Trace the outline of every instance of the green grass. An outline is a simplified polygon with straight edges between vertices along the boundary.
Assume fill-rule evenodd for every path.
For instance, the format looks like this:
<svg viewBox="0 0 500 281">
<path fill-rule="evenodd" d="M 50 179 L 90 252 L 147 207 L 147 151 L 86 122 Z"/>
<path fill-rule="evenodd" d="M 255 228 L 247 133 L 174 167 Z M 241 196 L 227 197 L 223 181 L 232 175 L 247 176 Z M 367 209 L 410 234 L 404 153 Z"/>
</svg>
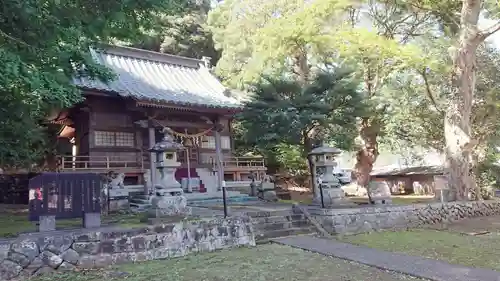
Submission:
<svg viewBox="0 0 500 281">
<path fill-rule="evenodd" d="M 15 237 L 22 233 L 33 232 L 37 231 L 36 222 L 32 222 L 28 220 L 28 212 L 26 208 L 14 207 L 0 207 L 0 237 L 7 238 Z M 108 216 L 104 216 L 102 219 L 102 225 L 116 225 L 128 228 L 141 227 L 147 224 L 143 214 L 113 214 Z M 56 220 L 56 227 L 59 229 L 78 228 L 82 226 L 82 218 L 76 219 Z"/>
<path fill-rule="evenodd" d="M 446 261 L 450 263 L 468 266 L 490 268 L 500 270 L 500 263 L 497 262 L 500 258 L 500 236 L 496 235 L 484 236 L 473 236 L 450 232 L 425 229 L 418 229 L 414 230 L 391 232 L 379 232 L 342 237 L 343 241 L 351 243 L 394 252 L 398 252 Z"/>
<path fill-rule="evenodd" d="M 120 280 L 135 281 L 193 281 L 197 280 L 210 281 L 309 281 L 339 280 L 360 281 L 384 281 L 417 280 L 414 278 L 391 272 L 384 271 L 338 259 L 275 244 L 271 244 L 250 248 L 240 248 L 216 252 L 190 255 L 184 258 L 156 261 L 125 265 L 101 270 L 60 274 L 33 279 L 33 281 L 116 281 Z"/>
</svg>

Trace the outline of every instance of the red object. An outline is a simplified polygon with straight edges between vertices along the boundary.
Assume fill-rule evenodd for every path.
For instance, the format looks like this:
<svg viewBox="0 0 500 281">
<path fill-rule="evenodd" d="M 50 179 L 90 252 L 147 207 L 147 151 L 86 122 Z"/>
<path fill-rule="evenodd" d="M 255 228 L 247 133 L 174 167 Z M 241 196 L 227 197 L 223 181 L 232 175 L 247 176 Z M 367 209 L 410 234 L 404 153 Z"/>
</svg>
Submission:
<svg viewBox="0 0 500 281">
<path fill-rule="evenodd" d="M 40 199 L 40 200 L 42 199 L 42 195 L 41 188 L 39 187 L 35 189 L 35 193 L 36 197 L 35 199 Z"/>
<path fill-rule="evenodd" d="M 187 178 L 188 176 L 188 169 L 186 168 L 178 168 L 175 173 L 175 179 L 180 183 L 182 178 Z M 199 178 L 199 176 L 196 171 L 196 168 L 191 168 L 190 170 L 190 174 L 191 178 Z M 204 193 L 207 191 L 200 177 L 200 187 L 199 191 L 200 193 Z"/>
</svg>

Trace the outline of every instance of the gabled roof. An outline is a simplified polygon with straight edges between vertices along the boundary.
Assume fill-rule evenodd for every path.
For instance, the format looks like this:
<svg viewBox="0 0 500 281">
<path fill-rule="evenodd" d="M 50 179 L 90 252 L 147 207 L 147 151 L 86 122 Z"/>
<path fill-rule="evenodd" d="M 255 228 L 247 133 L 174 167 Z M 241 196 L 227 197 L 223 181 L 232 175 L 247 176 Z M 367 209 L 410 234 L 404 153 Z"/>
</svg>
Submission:
<svg viewBox="0 0 500 281">
<path fill-rule="evenodd" d="M 107 84 L 100 81 L 82 77 L 73 79 L 74 83 L 81 88 L 86 89 L 115 93 L 123 97 L 130 97 L 139 101 L 188 106 L 199 106 L 221 108 L 241 108 L 241 103 L 229 96 L 229 92 L 209 71 L 205 65 L 204 61 L 190 58 L 177 56 L 127 47 L 113 46 L 105 46 L 100 49 L 92 49 L 91 53 L 95 61 L 109 68 L 116 74 L 117 78 Z"/>
</svg>

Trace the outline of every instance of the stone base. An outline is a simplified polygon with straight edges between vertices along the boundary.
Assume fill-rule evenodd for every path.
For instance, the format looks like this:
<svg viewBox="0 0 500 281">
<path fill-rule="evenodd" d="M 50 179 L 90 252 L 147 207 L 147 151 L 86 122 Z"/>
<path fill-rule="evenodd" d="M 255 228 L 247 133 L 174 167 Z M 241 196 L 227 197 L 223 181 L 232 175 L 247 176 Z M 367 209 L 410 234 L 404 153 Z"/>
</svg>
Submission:
<svg viewBox="0 0 500 281">
<path fill-rule="evenodd" d="M 109 210 L 110 212 L 114 212 L 124 210 L 126 210 L 130 208 L 129 199 L 127 198 L 125 199 L 111 199 L 109 202 Z"/>
<path fill-rule="evenodd" d="M 40 216 L 39 219 L 39 232 L 52 231 L 56 230 L 56 220 L 55 216 Z"/>
<path fill-rule="evenodd" d="M 149 212 L 149 216 L 159 218 L 157 217 L 176 216 L 185 216 L 191 215 L 191 207 L 187 207 L 187 201 L 186 197 L 182 196 L 156 196 L 151 199 L 152 206 Z"/>
<path fill-rule="evenodd" d="M 101 214 L 99 213 L 84 213 L 83 220 L 83 224 L 84 228 L 97 228 L 101 226 Z"/>
<path fill-rule="evenodd" d="M 375 204 L 391 204 L 392 202 L 391 196 L 391 192 L 390 188 L 386 182 L 379 182 L 372 181 L 369 185 L 369 191 L 371 195 L 371 197 Z"/>
<path fill-rule="evenodd" d="M 322 190 L 323 196 L 323 200 L 325 207 L 329 206 L 342 205 L 349 205 L 350 202 L 345 199 L 345 195 L 343 190 L 340 188 L 323 188 Z M 313 204 L 321 206 L 322 202 L 321 201 L 321 195 L 317 194 L 313 200 Z M 318 192 L 319 193 L 321 189 L 319 189 Z"/>
<path fill-rule="evenodd" d="M 436 201 L 441 202 L 441 192 L 443 195 L 443 202 L 449 202 L 456 201 L 456 191 L 448 189 L 436 189 L 434 199 L 435 197 Z"/>
<path fill-rule="evenodd" d="M 273 190 L 258 190 L 258 198 L 263 200 L 268 201 L 275 202 L 279 200 L 279 199 L 275 191 Z"/>
</svg>

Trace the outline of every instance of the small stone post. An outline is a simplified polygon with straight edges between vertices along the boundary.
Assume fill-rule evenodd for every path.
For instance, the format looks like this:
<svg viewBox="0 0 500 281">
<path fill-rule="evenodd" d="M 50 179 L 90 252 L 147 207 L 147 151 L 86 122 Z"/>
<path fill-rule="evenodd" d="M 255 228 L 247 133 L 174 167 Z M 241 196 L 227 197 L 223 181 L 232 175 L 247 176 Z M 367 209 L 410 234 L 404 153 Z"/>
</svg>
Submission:
<svg viewBox="0 0 500 281">
<path fill-rule="evenodd" d="M 316 178 L 321 180 L 314 182 L 314 188 L 316 192 L 314 195 L 313 204 L 321 205 L 323 200 L 325 206 L 338 205 L 344 205 L 348 203 L 345 199 L 344 191 L 341 188 L 340 180 L 334 175 L 334 170 L 337 164 L 334 158 L 342 152 L 339 149 L 323 145 L 312 150 L 308 156 L 312 158 L 316 174 Z M 319 184 L 321 184 L 321 188 L 319 188 Z"/>
</svg>

